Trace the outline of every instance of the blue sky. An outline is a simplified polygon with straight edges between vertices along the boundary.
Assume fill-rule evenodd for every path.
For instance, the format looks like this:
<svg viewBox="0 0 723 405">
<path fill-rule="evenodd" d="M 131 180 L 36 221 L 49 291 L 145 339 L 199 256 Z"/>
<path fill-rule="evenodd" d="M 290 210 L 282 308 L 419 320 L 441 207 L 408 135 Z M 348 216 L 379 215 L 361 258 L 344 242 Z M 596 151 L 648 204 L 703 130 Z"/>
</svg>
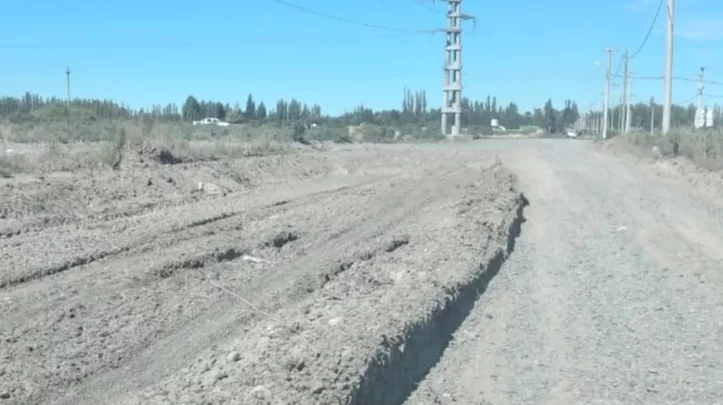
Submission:
<svg viewBox="0 0 723 405">
<path fill-rule="evenodd" d="M 430 106 L 440 105 L 444 37 L 440 34 L 418 34 L 414 31 L 438 28 L 444 24 L 444 6 L 440 1 L 408 0 L 287 0 L 295 4 L 335 16 L 411 31 L 403 33 L 359 26 L 314 15 L 267 0 L 217 0 L 213 2 L 157 0 L 145 1 L 38 0 L 6 2 L 0 16 L 0 93 L 19 95 L 27 90 L 45 95 L 65 96 L 65 69 L 68 64 L 72 70 L 73 96 L 114 99 L 139 107 L 168 102 L 181 103 L 189 93 L 203 99 L 244 102 L 249 93 L 273 106 L 278 98 L 296 97 L 304 102 L 318 102 L 326 113 L 338 113 L 362 103 L 373 108 L 399 108 L 404 87 L 427 91 Z M 604 81 L 605 46 L 615 47 L 613 70 L 626 46 L 632 52 L 641 44 L 660 0 L 510 0 L 504 1 L 464 0 L 463 11 L 477 16 L 476 30 L 470 21 L 463 39 L 464 96 L 480 100 L 490 93 L 503 102 L 516 101 L 523 110 L 540 105 L 549 97 L 559 106 L 565 98 L 576 99 L 583 110 L 600 104 Z M 707 66 L 706 78 L 723 82 L 723 3 L 719 0 L 677 0 L 675 76 L 697 77 L 699 66 Z M 665 16 L 663 12 L 644 50 L 631 63 L 632 70 L 643 76 L 660 76 L 664 72 Z M 662 99 L 662 81 L 640 81 L 633 82 L 634 97 L 641 100 Z M 674 84 L 674 101 L 681 102 L 695 97 L 697 83 L 679 81 Z M 723 85 L 709 85 L 706 92 L 723 95 Z M 613 88 L 613 99 L 619 98 L 620 86 Z"/>
</svg>

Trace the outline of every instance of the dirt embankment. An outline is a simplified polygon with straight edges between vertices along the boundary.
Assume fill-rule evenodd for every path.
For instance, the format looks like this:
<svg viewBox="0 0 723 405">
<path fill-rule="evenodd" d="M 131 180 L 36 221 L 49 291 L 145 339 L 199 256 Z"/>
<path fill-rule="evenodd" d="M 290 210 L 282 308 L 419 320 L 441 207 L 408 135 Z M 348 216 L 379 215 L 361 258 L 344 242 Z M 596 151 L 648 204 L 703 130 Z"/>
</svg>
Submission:
<svg viewBox="0 0 723 405">
<path fill-rule="evenodd" d="M 599 150 L 618 157 L 622 160 L 634 163 L 644 163 L 646 171 L 657 176 L 676 182 L 684 182 L 690 184 L 689 192 L 698 198 L 704 200 L 710 206 L 709 210 L 716 210 L 723 198 L 723 171 L 703 167 L 686 156 L 664 156 L 658 146 L 644 146 L 632 144 L 629 140 L 614 138 L 600 145 Z"/>
<path fill-rule="evenodd" d="M 0 223 L 2 262 L 0 283 L 0 399 L 6 403 L 115 404 L 235 403 L 400 404 L 436 361 L 480 290 L 510 252 L 526 203 L 513 174 L 489 157 L 465 156 L 412 147 L 395 148 L 352 147 L 330 151 L 201 163 L 147 160 L 119 170 L 10 179 L 3 184 L 3 217 Z"/>
</svg>

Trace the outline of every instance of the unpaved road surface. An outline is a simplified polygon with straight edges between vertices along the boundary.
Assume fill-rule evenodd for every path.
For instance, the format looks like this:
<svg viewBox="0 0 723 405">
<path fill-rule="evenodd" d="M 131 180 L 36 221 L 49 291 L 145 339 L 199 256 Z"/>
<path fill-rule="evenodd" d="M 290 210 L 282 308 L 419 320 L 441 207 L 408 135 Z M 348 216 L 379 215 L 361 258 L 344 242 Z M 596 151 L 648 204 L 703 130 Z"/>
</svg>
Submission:
<svg viewBox="0 0 723 405">
<path fill-rule="evenodd" d="M 588 143 L 563 140 L 487 140 L 460 144 L 434 145 L 355 146 L 291 156 L 169 165 L 141 156 L 143 162 L 115 172 L 8 180 L 3 187 L 0 250 L 0 404 L 424 404 L 595 403 L 718 404 L 723 394 L 723 218 L 717 201 L 700 201 L 686 184 L 659 178 L 637 165 L 595 151 Z"/>
<path fill-rule="evenodd" d="M 530 202 L 515 250 L 454 337 L 440 361 L 405 404 L 723 404 L 723 212 L 719 201 L 701 201 L 687 183 L 659 178 L 629 160 L 592 152 L 590 146 L 575 142 L 537 143 L 536 153 L 523 160 L 504 160 L 520 176 L 521 186 Z"/>
</svg>

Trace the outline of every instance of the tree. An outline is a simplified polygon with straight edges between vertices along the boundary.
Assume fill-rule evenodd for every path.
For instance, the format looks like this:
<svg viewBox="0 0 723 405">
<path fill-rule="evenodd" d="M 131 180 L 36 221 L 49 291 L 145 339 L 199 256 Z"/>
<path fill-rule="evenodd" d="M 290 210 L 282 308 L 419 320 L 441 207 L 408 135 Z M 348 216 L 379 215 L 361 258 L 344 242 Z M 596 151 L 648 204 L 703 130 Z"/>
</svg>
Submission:
<svg viewBox="0 0 723 405">
<path fill-rule="evenodd" d="M 556 116 L 556 112 L 553 107 L 551 99 L 548 99 L 544 105 L 543 110 L 544 119 L 545 127 L 548 131 L 552 132 L 556 132 L 556 125 L 557 121 Z"/>
<path fill-rule="evenodd" d="M 565 100 L 565 106 L 562 111 L 560 115 L 560 124 L 565 126 L 569 126 L 574 124 L 580 117 L 579 110 L 578 112 L 577 104 L 571 100 Z"/>
<path fill-rule="evenodd" d="M 267 112 L 265 104 L 261 102 L 256 110 L 256 118 L 260 120 L 265 120 L 267 116 Z"/>
<path fill-rule="evenodd" d="M 185 121 L 189 121 L 198 120 L 202 118 L 201 106 L 197 99 L 193 96 L 189 95 L 186 100 L 182 108 L 182 117 Z"/>
<path fill-rule="evenodd" d="M 247 99 L 245 111 L 245 116 L 248 118 L 252 118 L 256 116 L 256 105 L 253 99 L 252 94 L 249 94 Z"/>
</svg>

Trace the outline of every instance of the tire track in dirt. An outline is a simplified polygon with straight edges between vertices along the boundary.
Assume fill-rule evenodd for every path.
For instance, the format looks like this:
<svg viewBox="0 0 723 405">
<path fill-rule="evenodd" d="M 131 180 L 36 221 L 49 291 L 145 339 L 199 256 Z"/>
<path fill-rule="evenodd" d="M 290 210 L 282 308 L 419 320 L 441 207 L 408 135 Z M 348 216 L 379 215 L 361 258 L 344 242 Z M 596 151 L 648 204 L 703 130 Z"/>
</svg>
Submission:
<svg viewBox="0 0 723 405">
<path fill-rule="evenodd" d="M 289 219 L 306 217 L 309 213 L 316 213 L 307 220 L 314 224 L 289 245 L 281 248 L 286 259 L 263 267 L 263 274 L 247 273 L 240 284 L 221 269 L 237 267 L 233 262 L 202 267 L 202 271 L 181 272 L 158 282 L 165 283 L 183 279 L 185 283 L 198 283 L 212 297 L 213 305 L 204 308 L 202 317 L 195 317 L 182 325 L 166 329 L 167 333 L 159 335 L 135 356 L 120 363 L 117 368 L 99 370 L 83 384 L 82 391 L 68 397 L 68 403 L 83 398 L 91 402 L 98 401 L 104 402 L 103 398 L 89 399 L 86 395 L 97 395 L 96 386 L 107 386 L 112 380 L 119 391 L 108 395 L 108 399 L 132 390 L 139 383 L 180 368 L 198 351 L 189 348 L 214 347 L 214 342 L 232 335 L 241 336 L 257 322 L 268 320 L 255 310 L 272 315 L 283 308 L 295 305 L 319 290 L 322 284 L 316 281 L 306 285 L 300 279 L 323 280 L 322 274 L 334 272 L 334 267 L 356 253 L 375 249 L 370 246 L 377 246 L 377 254 L 384 254 L 400 243 L 393 240 L 378 242 L 379 237 L 390 233 L 400 217 L 418 216 L 418 207 L 424 204 L 424 198 L 409 198 L 408 206 L 383 216 L 378 215 L 387 207 L 396 205 L 402 195 L 422 196 L 429 190 L 418 187 L 419 178 L 386 182 L 372 194 L 361 192 L 355 197 L 356 201 L 341 198 L 325 207 L 329 215 L 324 216 L 311 205 L 301 211 L 287 211 L 277 218 L 266 220 L 270 223 L 283 224 Z M 214 288 L 210 282 L 230 288 L 253 303 L 256 309 L 242 306 L 235 299 Z M 334 216 L 335 212 L 346 212 L 346 217 Z M 266 241 L 256 243 L 267 246 Z M 135 370 L 126 376 L 127 370 Z M 338 220 L 329 222 L 333 218 Z"/>
<path fill-rule="evenodd" d="M 375 233 L 372 226 L 365 223 L 368 231 L 347 233 L 348 242 L 334 248 L 331 256 L 343 255 L 344 247 L 359 243 L 359 234 L 368 234 L 371 241 L 392 250 L 380 249 L 378 254 L 340 273 L 321 289 L 310 290 L 304 295 L 287 293 L 296 290 L 295 282 L 286 282 L 287 287 L 273 288 L 274 280 L 266 288 L 284 293 L 279 296 L 267 295 L 259 309 L 247 309 L 251 314 L 270 313 L 272 318 L 254 316 L 255 322 L 239 327 L 233 315 L 222 310 L 204 324 L 175 335 L 161 345 L 187 351 L 192 347 L 204 347 L 195 360 L 191 357 L 175 366 L 184 368 L 143 390 L 132 391 L 158 372 L 159 364 L 178 361 L 178 353 L 160 353 L 153 365 L 146 362 L 136 364 L 117 374 L 104 376 L 85 389 L 86 395 L 66 397 L 64 403 L 92 403 L 105 400 L 126 404 L 186 403 L 201 401 L 200 395 L 213 402 L 247 403 L 333 403 L 376 403 L 373 398 L 388 394 L 392 401 L 398 393 L 406 390 L 407 376 L 398 381 L 373 377 L 388 364 L 400 374 L 405 367 L 413 373 L 423 372 L 426 364 L 414 364 L 416 355 L 410 355 L 402 362 L 395 362 L 394 352 L 407 350 L 417 331 L 411 324 L 433 322 L 436 309 L 455 299 L 459 290 L 486 269 L 472 264 L 481 260 L 475 253 L 486 252 L 485 258 L 497 257 L 510 244 L 505 233 L 515 217 L 515 213 L 505 211 L 505 220 L 491 222 L 488 230 L 483 220 L 476 223 L 470 219 L 491 218 L 489 214 L 512 208 L 513 200 L 482 199 L 474 210 L 458 210 L 463 218 L 459 224 L 451 216 L 440 222 L 439 212 L 452 213 L 459 194 L 452 179 L 441 173 L 437 187 L 423 188 L 414 185 L 411 193 L 407 193 L 409 208 L 395 209 L 388 217 L 394 226 L 381 225 L 382 233 Z M 462 224 L 466 229 L 463 240 L 472 235 L 465 233 L 477 228 L 479 247 L 463 251 L 462 257 L 447 258 L 457 241 L 451 232 Z M 225 317 L 224 322 L 232 322 L 223 339 L 214 344 L 208 339 L 193 342 L 177 340 L 178 336 L 195 336 L 202 330 L 219 330 L 208 326 Z M 400 270 L 410 278 L 425 275 L 422 291 L 393 282 Z M 413 230 L 408 244 L 391 249 L 395 244 L 379 243 L 379 235 L 403 235 Z M 225 360 L 230 350 L 237 350 L 242 368 L 236 368 Z M 113 393 L 98 391 L 112 381 L 124 381 Z M 334 260 L 317 259 L 303 264 L 321 268 Z M 352 394 L 360 384 L 367 384 L 371 388 Z M 430 194 L 435 197 L 420 202 L 416 197 Z M 314 252 L 329 252 L 324 245 L 317 246 Z M 130 370 L 148 370 L 146 376 L 138 375 Z M 437 268 L 458 270 L 458 265 L 465 266 L 457 271 L 439 272 Z M 434 333 L 435 327 L 430 327 L 419 334 Z M 360 378 L 370 372 L 369 382 Z M 140 356 L 137 361 L 142 361 L 148 356 Z M 405 218 L 397 222 L 395 215 Z M 437 273 L 443 280 L 435 281 Z M 280 306 L 274 303 L 286 299 Z M 399 392 L 392 387 L 401 385 Z"/>
<path fill-rule="evenodd" d="M 203 400 L 189 384 L 203 383 L 205 396 L 241 395 L 230 403 L 242 403 L 250 390 L 259 395 L 258 385 L 276 381 L 282 397 L 298 395 L 303 403 L 330 403 L 329 398 L 356 398 L 357 403 L 381 390 L 392 398 L 408 389 L 408 381 L 401 375 L 398 389 L 374 385 L 388 364 L 398 374 L 405 368 L 424 374 L 425 363 L 413 364 L 414 354 L 400 360 L 392 355 L 432 332 L 433 327 L 403 325 L 436 322 L 430 314 L 448 315 L 447 305 L 455 300 L 459 289 L 485 269 L 470 265 L 498 254 L 508 241 L 499 240 L 512 203 L 489 191 L 498 179 L 483 173 L 483 186 L 466 184 L 478 179 L 480 172 L 443 158 L 437 164 L 395 168 L 392 174 L 377 177 L 356 175 L 346 179 L 284 185 L 173 209 L 145 224 L 141 220 L 93 223 L 115 243 L 130 239 L 142 243 L 135 230 L 146 226 L 150 243 L 64 272 L 0 289 L 0 346 L 0 359 L 11 359 L 1 367 L 4 378 L 0 390 L 12 393 L 8 403 L 144 403 L 194 403 Z M 227 366 L 229 350 L 239 352 L 244 369 Z M 320 391 L 306 375 L 314 369 L 325 383 Z M 339 353 L 352 353 L 342 364 L 335 363 Z M 310 356 L 303 348 L 313 347 L 319 356 Z M 232 384 L 219 392 L 220 384 Z M 376 341 L 384 336 L 388 345 Z"/>
<path fill-rule="evenodd" d="M 129 234 L 126 230 L 129 225 L 122 225 L 121 231 L 115 233 L 114 238 L 129 241 L 116 247 L 116 242 L 108 241 L 111 247 L 63 259 L 57 263 L 49 265 L 42 265 L 34 269 L 13 269 L 9 248 L 3 251 L 3 261 L 11 263 L 11 267 L 0 278 L 0 289 L 24 283 L 91 264 L 99 260 L 124 255 L 137 254 L 160 248 L 167 248 L 183 241 L 201 236 L 196 232 L 187 232 L 192 229 L 216 223 L 215 229 L 204 229 L 202 233 L 213 233 L 227 231 L 229 227 L 238 227 L 250 218 L 275 215 L 282 211 L 291 210 L 305 204 L 320 203 L 340 192 L 349 192 L 371 186 L 380 182 L 388 180 L 391 176 L 385 176 L 353 184 L 346 184 L 341 186 L 290 197 L 277 203 L 269 204 L 265 203 L 242 210 L 231 208 L 230 211 L 223 212 L 226 208 L 223 200 L 212 202 L 216 206 L 221 206 L 222 213 L 192 220 L 188 223 L 179 225 L 172 223 L 166 229 L 163 224 L 149 231 L 143 223 L 149 221 L 138 217 L 138 224 L 135 229 L 130 229 L 141 235 Z M 224 197 L 228 200 L 245 197 L 241 193 Z M 52 235 L 46 237 L 55 239 L 61 236 Z M 249 218 L 238 218 L 245 213 Z M 32 244 L 40 243 L 33 237 Z M 105 233 L 102 226 L 98 231 Z M 16 249 L 23 244 L 15 244 Z M 97 240 L 100 236 L 90 237 Z M 53 255 L 49 250 L 46 254 Z"/>
<path fill-rule="evenodd" d="M 147 262 L 148 270 L 143 272 L 151 275 L 157 285 L 159 281 L 163 284 L 163 279 L 167 279 L 171 282 L 178 279 L 174 275 L 176 269 L 182 268 L 189 270 L 194 270 L 213 271 L 214 268 L 218 268 L 224 261 L 236 259 L 246 252 L 250 252 L 255 248 L 270 249 L 274 250 L 285 249 L 285 244 L 290 241 L 288 232 L 279 232 L 275 230 L 279 224 L 299 216 L 304 217 L 303 212 L 305 210 L 309 212 L 318 212 L 315 206 L 320 203 L 331 207 L 333 200 L 340 200 L 337 210 L 341 212 L 345 211 L 347 205 L 355 206 L 357 210 L 365 211 L 364 200 L 368 200 L 374 194 L 369 194 L 363 191 L 357 192 L 365 186 L 363 185 L 352 187 L 344 187 L 342 192 L 336 191 L 318 194 L 321 198 L 307 199 L 302 203 L 290 203 L 279 206 L 275 204 L 270 205 L 277 207 L 274 215 L 261 214 L 259 220 L 266 224 L 258 224 L 259 229 L 249 229 L 253 233 L 245 238 L 249 243 L 241 241 L 234 243 L 235 247 L 223 248 L 223 241 L 229 238 L 223 234 L 207 237 L 208 242 L 201 249 L 201 253 L 179 260 L 172 260 L 169 262 L 162 262 L 155 266 L 152 262 Z M 95 288 L 112 291 L 124 289 L 122 280 L 116 275 L 128 270 L 121 270 L 122 267 L 129 267 L 121 262 L 114 266 L 111 264 L 110 268 L 103 269 L 103 273 L 111 275 L 111 278 L 104 281 L 104 285 L 99 285 Z M 376 214 L 374 213 L 368 213 L 365 215 L 354 215 L 350 216 L 351 223 L 358 224 L 362 222 L 370 222 Z M 260 289 L 269 284 L 262 275 L 262 278 L 254 277 L 252 279 L 257 281 L 245 280 L 250 284 L 255 286 L 255 289 Z M 45 335 L 56 334 L 58 331 L 41 332 L 36 329 L 32 328 L 22 335 Z M 221 299 L 219 292 L 213 292 L 214 288 L 209 288 L 203 287 L 207 294 L 215 300 Z M 118 357 L 112 363 L 111 369 L 121 364 L 127 360 L 127 354 Z M 15 324 L 16 326 L 25 323 L 26 314 L 16 318 L 16 322 L 9 320 L 8 325 Z M 124 313 L 120 319 L 126 319 L 130 316 L 138 317 L 139 313 L 135 310 L 131 311 Z M 65 276 L 65 282 L 69 287 L 77 283 L 77 274 L 76 277 L 69 278 Z M 154 337 L 146 337 L 141 340 L 149 343 L 142 343 L 142 347 L 161 337 L 161 335 Z M 105 313 L 113 313 L 114 311 L 109 308 L 103 309 L 95 307 L 94 312 Z M 391 194 L 385 193 L 385 199 L 393 200 L 399 198 L 399 194 Z M 81 296 L 71 300 L 78 305 L 88 300 L 82 298 L 83 294 Z M 85 374 L 90 372 L 89 376 L 96 372 L 86 367 L 84 372 L 78 378 L 85 379 Z M 154 295 L 158 294 L 161 297 L 170 295 L 166 292 L 160 293 L 159 289 L 153 286 Z M 135 307 L 141 306 L 158 305 L 146 301 L 140 301 Z M 284 267 L 280 267 L 276 270 L 266 269 L 266 275 L 273 272 L 278 272 L 287 269 Z M 97 278 L 100 274 L 90 274 L 88 268 L 83 272 L 89 277 Z M 347 199 L 351 197 L 363 199 L 358 203 L 352 203 Z M 181 245 L 176 249 L 178 253 L 172 255 L 175 256 L 185 250 L 185 246 Z M 141 278 L 131 284 L 139 286 L 145 285 Z M 188 243 L 197 244 L 202 240 L 189 238 Z M 120 284 L 117 288 L 112 286 L 113 276 Z M 317 239 L 314 239 L 309 242 L 317 247 L 320 241 Z M 279 278 L 288 278 L 288 272 L 284 272 L 283 274 L 279 274 Z M 132 350 L 123 350 L 128 353 L 137 351 L 140 347 L 135 349 L 131 347 Z M 343 237 L 344 232 L 337 232 L 335 237 Z M 87 351 L 91 353 L 98 350 L 91 348 L 86 348 Z M 385 180 L 378 180 L 368 184 L 378 184 Z M 312 232 L 320 234 L 322 238 L 327 238 L 323 232 Z M 85 316 L 91 315 L 87 312 L 90 308 L 86 306 Z M 15 336 L 19 333 L 14 333 L 15 339 L 22 340 L 22 337 Z M 82 317 L 79 314 L 70 319 L 77 319 Z M 72 369 L 70 375 L 77 375 L 80 371 L 72 372 Z M 186 284 L 190 281 L 187 277 L 183 276 Z M 337 227 L 340 225 L 347 225 L 343 223 L 333 224 Z M 155 310 L 156 316 L 164 316 Z M 239 230 L 235 233 L 241 234 L 245 230 Z M 19 294 L 25 295 L 28 292 L 26 288 L 25 291 Z M 317 220 L 313 217 L 308 217 L 310 221 Z M 39 324 L 47 324 L 47 321 L 40 321 Z M 351 225 L 349 227 L 351 230 L 357 226 Z M 227 299 L 224 308 L 230 303 Z M 322 228 L 326 228 L 326 225 L 318 225 Z M 143 286 L 144 290 L 148 289 L 148 286 Z M 386 182 L 394 181 L 387 178 Z M 255 225 L 248 228 L 253 228 L 258 227 Z M 110 338 L 114 335 L 111 333 L 108 337 Z M 62 345 L 59 341 L 55 345 Z M 330 246 L 335 243 L 331 240 Z M 140 263 L 145 261 L 141 258 Z M 213 330 L 208 333 L 214 334 Z M 150 319 L 143 322 L 148 323 Z M 213 241 L 218 241 L 222 244 L 220 244 Z M 264 231 L 267 236 L 263 236 Z M 113 269 L 118 267 L 118 271 Z M 15 298 L 19 295 L 15 293 Z M 98 333 L 107 333 L 102 331 Z M 43 351 L 39 351 L 35 353 L 40 353 Z M 389 186 L 384 187 L 386 190 Z M 173 289 L 165 288 L 172 291 Z M 68 307 L 67 303 L 64 307 Z"/>
</svg>

